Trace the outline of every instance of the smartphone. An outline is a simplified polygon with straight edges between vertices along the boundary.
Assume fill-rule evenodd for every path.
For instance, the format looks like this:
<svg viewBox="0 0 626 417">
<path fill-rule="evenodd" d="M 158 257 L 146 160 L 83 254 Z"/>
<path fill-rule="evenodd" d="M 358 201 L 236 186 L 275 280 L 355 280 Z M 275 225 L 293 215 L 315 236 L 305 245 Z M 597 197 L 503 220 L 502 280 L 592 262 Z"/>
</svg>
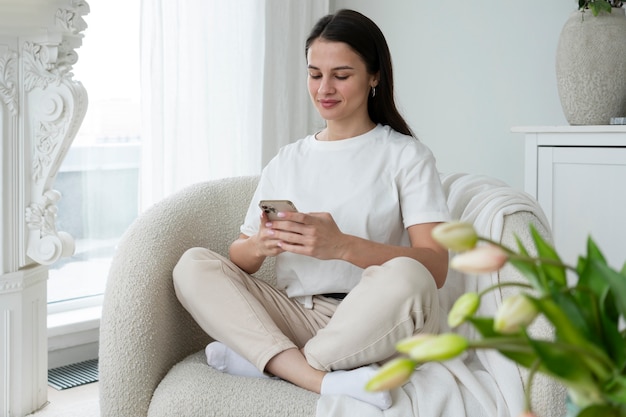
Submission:
<svg viewBox="0 0 626 417">
<path fill-rule="evenodd" d="M 262 200 L 259 202 L 259 206 L 267 215 L 269 220 L 280 220 L 277 216 L 277 212 L 298 212 L 295 206 L 290 200 Z"/>
</svg>

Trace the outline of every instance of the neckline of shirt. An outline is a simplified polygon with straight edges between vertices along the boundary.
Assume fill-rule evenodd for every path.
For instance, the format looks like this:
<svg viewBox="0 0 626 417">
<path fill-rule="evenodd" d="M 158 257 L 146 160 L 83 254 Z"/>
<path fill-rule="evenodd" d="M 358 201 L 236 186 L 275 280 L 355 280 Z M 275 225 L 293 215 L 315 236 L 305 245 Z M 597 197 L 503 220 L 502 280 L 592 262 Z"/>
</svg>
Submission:
<svg viewBox="0 0 626 417">
<path fill-rule="evenodd" d="M 309 135 L 308 139 L 309 142 L 314 148 L 322 150 L 338 150 L 348 148 L 354 146 L 358 146 L 362 143 L 376 137 L 377 133 L 384 127 L 380 124 L 377 124 L 374 128 L 369 131 L 355 137 L 338 140 L 328 141 L 321 141 L 316 139 L 316 134 Z"/>
</svg>

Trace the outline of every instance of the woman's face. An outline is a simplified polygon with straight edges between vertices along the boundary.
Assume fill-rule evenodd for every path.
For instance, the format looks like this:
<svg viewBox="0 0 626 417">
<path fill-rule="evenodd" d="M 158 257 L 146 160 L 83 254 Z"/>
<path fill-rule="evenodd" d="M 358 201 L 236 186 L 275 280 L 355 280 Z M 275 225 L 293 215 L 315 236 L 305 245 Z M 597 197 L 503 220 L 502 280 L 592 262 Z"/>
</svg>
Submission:
<svg viewBox="0 0 626 417">
<path fill-rule="evenodd" d="M 327 121 L 340 122 L 354 122 L 364 118 L 369 121 L 367 110 L 367 103 L 371 88 L 377 85 L 377 76 L 367 73 L 365 61 L 345 43 L 329 41 L 317 38 L 310 46 L 307 53 L 308 69 L 308 89 L 312 100 L 321 116 Z"/>
</svg>

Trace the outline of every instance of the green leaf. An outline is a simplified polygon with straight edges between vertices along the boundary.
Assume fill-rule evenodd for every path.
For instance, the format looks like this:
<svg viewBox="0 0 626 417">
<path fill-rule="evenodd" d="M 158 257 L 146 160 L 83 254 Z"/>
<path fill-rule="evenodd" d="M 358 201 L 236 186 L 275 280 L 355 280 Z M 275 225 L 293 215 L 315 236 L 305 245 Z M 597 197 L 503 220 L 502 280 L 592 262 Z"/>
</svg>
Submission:
<svg viewBox="0 0 626 417">
<path fill-rule="evenodd" d="M 621 375 L 615 375 L 613 379 L 603 387 L 606 394 L 609 399 L 615 403 L 623 404 L 626 411 L 626 377 Z"/>
<path fill-rule="evenodd" d="M 528 338 L 530 344 L 540 359 L 543 367 L 552 375 L 563 380 L 573 383 L 585 383 L 592 380 L 592 375 L 588 368 L 581 366 L 580 354 L 563 348 L 551 342 L 547 341 L 535 340 Z"/>
<path fill-rule="evenodd" d="M 587 352 L 583 355 L 577 355 L 579 366 L 584 364 L 599 378 L 605 380 L 608 376 L 608 365 L 611 361 L 604 349 L 603 344 L 594 337 L 594 332 L 589 327 L 583 316 L 570 295 L 556 292 L 547 297 L 532 301 L 536 303 L 537 307 L 554 326 L 556 333 L 556 340 L 561 343 L 568 344 L 576 347 L 582 351 Z"/>
<path fill-rule="evenodd" d="M 587 242 L 587 255 L 588 259 L 592 259 L 599 260 L 605 263 L 606 263 L 606 260 L 604 256 L 599 248 L 595 242 L 591 237 L 588 237 Z"/>
<path fill-rule="evenodd" d="M 532 368 L 535 363 L 537 359 L 537 354 L 528 353 L 516 352 L 505 349 L 499 349 L 499 352 L 504 356 L 518 364 L 528 369 Z M 540 366 L 540 370 L 544 371 L 543 370 Z"/>
<path fill-rule="evenodd" d="M 593 268 L 590 260 L 594 257 L 591 254 L 590 258 L 579 257 L 577 271 L 579 276 L 576 285 L 571 291 L 572 296 L 575 300 L 578 306 L 580 311 L 592 332 L 595 330 L 597 337 L 601 337 L 602 333 L 601 328 L 601 316 L 604 309 L 607 312 L 615 311 L 611 306 L 611 297 L 605 306 L 603 302 L 607 300 L 606 295 L 610 288 L 607 281 L 597 269 Z"/>
<path fill-rule="evenodd" d="M 543 239 L 535 227 L 531 223 L 530 228 L 531 234 L 539 257 L 547 260 L 552 261 L 556 264 L 541 262 L 540 267 L 544 272 L 547 278 L 549 278 L 552 282 L 556 283 L 559 288 L 567 285 L 565 266 L 563 264 L 558 254 L 554 248 Z"/>
<path fill-rule="evenodd" d="M 594 16 L 598 15 L 600 11 L 604 11 L 608 13 L 611 13 L 612 7 L 610 3 L 605 0 L 593 0 L 589 2 L 588 1 L 588 6 L 591 10 Z"/>
<path fill-rule="evenodd" d="M 520 254 L 528 257 L 529 255 L 528 251 L 527 250 L 524 246 L 522 242 L 518 236 L 516 234 L 515 238 L 518 248 L 518 253 Z"/>
<path fill-rule="evenodd" d="M 494 319 L 491 317 L 479 317 L 475 316 L 473 317 L 469 317 L 468 320 L 484 338 L 492 337 L 493 336 L 497 336 L 497 332 L 494 331 Z"/>
<path fill-rule="evenodd" d="M 600 10 L 610 13 L 612 12 L 612 7 L 610 3 L 606 1 L 602 0 L 597 0 L 598 4 L 599 2 Z"/>
<path fill-rule="evenodd" d="M 619 330 L 617 325 L 613 322 L 607 322 L 607 319 L 603 315 L 602 321 L 604 341 L 605 340 L 604 344 L 607 349 L 607 353 L 616 364 L 619 369 L 624 369 L 626 366 L 626 343 Z"/>
<path fill-rule="evenodd" d="M 600 296 L 600 300 L 601 314 L 605 316 L 608 319 L 615 323 L 618 323 L 620 318 L 619 312 L 616 305 L 615 298 L 612 292 L 610 287 L 607 287 L 606 291 Z"/>
<path fill-rule="evenodd" d="M 489 339 L 495 346 L 498 340 L 510 340 L 512 335 L 502 335 L 494 330 L 494 319 L 489 317 L 470 317 L 468 319 L 479 332 L 482 335 L 483 339 Z M 524 367 L 531 368 L 538 357 L 533 353 L 526 353 L 497 348 L 496 348 L 501 354 Z"/>
<path fill-rule="evenodd" d="M 624 415 L 614 406 L 607 404 L 595 404 L 587 407 L 578 413 L 577 417 L 620 417 Z"/>
<path fill-rule="evenodd" d="M 534 264 L 527 261 L 510 258 L 509 263 L 514 267 L 527 279 L 534 289 L 538 290 L 542 295 L 546 291 L 545 287 L 542 282 L 539 278 L 540 274 L 538 270 Z"/>
<path fill-rule="evenodd" d="M 581 322 L 577 323 L 585 323 L 586 338 L 596 340 L 600 346 L 604 338 L 602 313 L 601 312 L 600 297 L 596 296 L 588 288 L 578 288 L 570 292 L 571 302 L 567 300 L 569 308 L 568 311 L 577 310 L 572 314 L 576 314 L 575 318 L 580 318 Z"/>
<path fill-rule="evenodd" d="M 543 276 L 531 258 L 527 250 L 517 235 L 515 237 L 518 248 L 518 253 L 521 255 L 520 258 L 511 257 L 508 262 L 519 271 L 523 276 L 527 278 L 529 282 L 534 288 L 542 294 L 546 294 L 547 287 L 544 280 L 541 279 Z"/>
<path fill-rule="evenodd" d="M 613 295 L 616 306 L 621 316 L 626 318 L 626 278 L 621 274 L 609 267 L 606 263 L 595 260 L 591 260 L 591 268 L 598 271 L 606 281 L 607 281 Z"/>
<path fill-rule="evenodd" d="M 589 326 L 577 305 L 569 294 L 564 294 L 559 292 L 555 292 L 550 295 L 537 299 L 531 299 L 536 305 L 538 310 L 542 312 L 547 319 L 554 325 L 557 338 L 567 343 L 580 344 L 588 344 L 587 340 L 594 333 L 589 330 Z"/>
<path fill-rule="evenodd" d="M 579 278 L 577 283 L 577 287 L 587 287 L 592 290 L 595 295 L 599 297 L 603 294 L 608 286 L 607 282 L 597 269 L 593 267 L 593 261 L 599 262 L 606 265 L 606 260 L 598 247 L 590 236 L 587 241 L 587 257 L 580 257 L 578 262 L 577 271 Z"/>
<path fill-rule="evenodd" d="M 579 306 L 585 306 L 581 310 L 584 314 L 586 320 L 590 325 L 590 329 L 595 330 L 599 344 L 605 346 L 616 363 L 621 367 L 626 359 L 626 344 L 618 329 L 619 317 L 619 311 L 616 305 L 616 299 L 608 280 L 603 269 L 608 268 L 605 257 L 590 236 L 587 241 L 587 258 L 579 257 L 578 268 L 579 279 L 573 294 Z M 602 269 L 598 269 L 597 265 L 604 265 Z M 622 281 L 626 281 L 626 277 L 622 276 Z"/>
<path fill-rule="evenodd" d="M 600 312 L 599 316 L 600 322 L 601 337 L 610 357 L 617 365 L 618 369 L 624 369 L 626 366 L 626 341 L 620 331 L 619 316 L 616 308 L 615 299 L 612 293 L 608 287 L 605 292 L 600 298 Z"/>
</svg>

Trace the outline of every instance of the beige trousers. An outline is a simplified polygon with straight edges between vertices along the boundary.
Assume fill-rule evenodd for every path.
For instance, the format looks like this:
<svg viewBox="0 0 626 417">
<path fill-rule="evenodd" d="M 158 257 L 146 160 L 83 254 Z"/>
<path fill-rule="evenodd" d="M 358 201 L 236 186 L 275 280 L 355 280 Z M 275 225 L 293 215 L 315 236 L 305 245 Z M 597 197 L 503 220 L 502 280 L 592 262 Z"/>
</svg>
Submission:
<svg viewBox="0 0 626 417">
<path fill-rule="evenodd" d="M 386 360 L 395 354 L 395 345 L 400 339 L 422 332 L 426 333 L 437 332 L 439 320 L 439 305 L 436 285 L 430 273 L 421 263 L 409 258 L 395 258 L 380 266 L 370 267 L 364 270 L 360 283 L 341 301 L 321 296 L 313 296 L 313 308 L 308 309 L 273 286 L 244 272 L 229 260 L 207 249 L 194 247 L 183 254 L 173 273 L 176 296 L 206 333 L 216 340 L 220 341 L 253 363 L 259 370 L 264 371 L 267 362 L 278 353 L 290 348 L 303 348 L 307 360 L 312 367 L 325 371 L 354 368 Z"/>
</svg>

